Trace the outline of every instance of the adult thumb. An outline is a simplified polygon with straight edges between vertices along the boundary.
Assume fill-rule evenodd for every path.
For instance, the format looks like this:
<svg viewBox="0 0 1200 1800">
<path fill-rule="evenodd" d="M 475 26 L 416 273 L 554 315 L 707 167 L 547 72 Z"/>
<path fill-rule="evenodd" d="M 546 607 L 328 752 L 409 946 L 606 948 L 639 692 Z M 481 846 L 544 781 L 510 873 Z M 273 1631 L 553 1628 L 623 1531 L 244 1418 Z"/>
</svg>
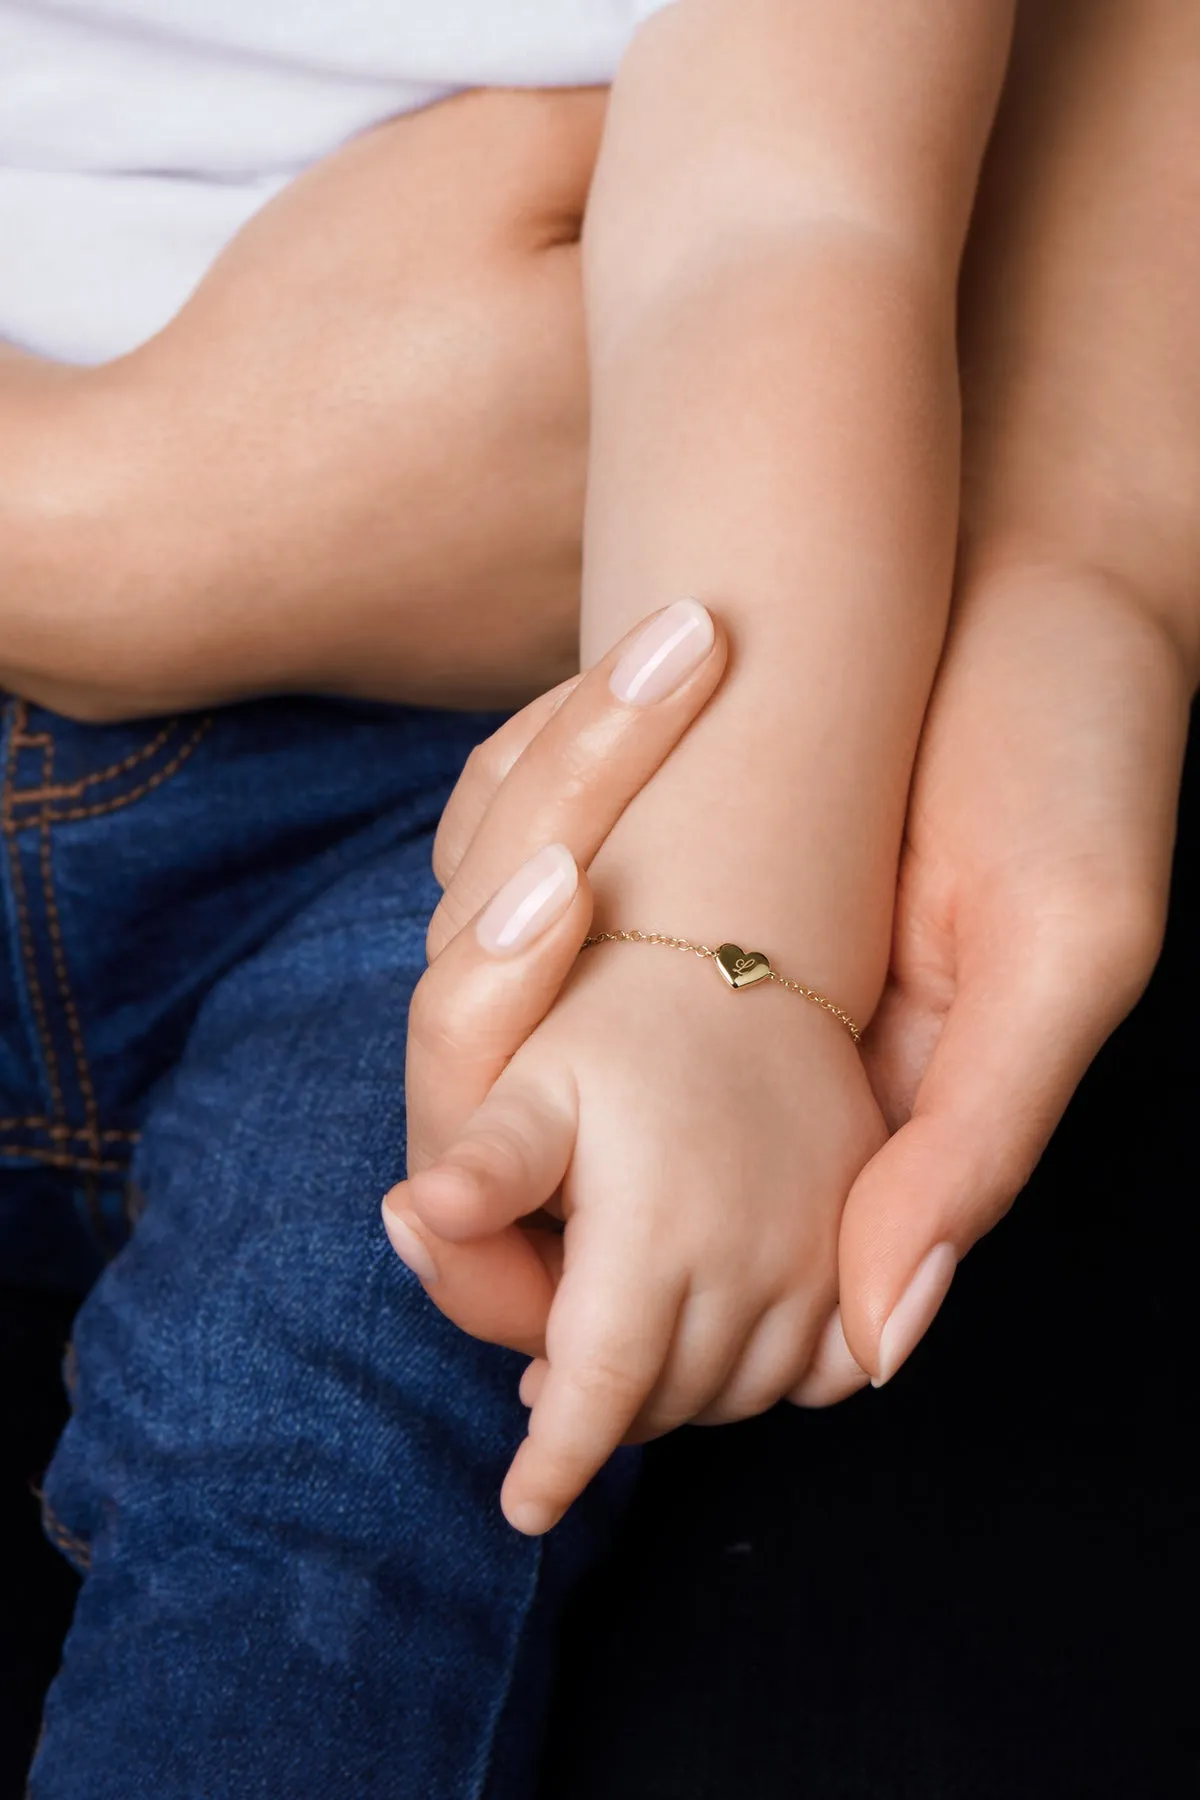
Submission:
<svg viewBox="0 0 1200 1800">
<path fill-rule="evenodd" d="M 841 1228 L 839 1259 L 840 1313 L 849 1349 L 877 1386 L 889 1380 L 925 1334 L 949 1288 L 959 1259 L 1002 1217 L 1028 1179 L 1092 1058 L 1140 992 L 1155 958 L 1149 945 L 1084 944 L 1047 944 L 1029 955 L 1010 954 L 959 986 L 916 1093 L 911 1116 L 862 1170 L 848 1197 Z"/>
</svg>

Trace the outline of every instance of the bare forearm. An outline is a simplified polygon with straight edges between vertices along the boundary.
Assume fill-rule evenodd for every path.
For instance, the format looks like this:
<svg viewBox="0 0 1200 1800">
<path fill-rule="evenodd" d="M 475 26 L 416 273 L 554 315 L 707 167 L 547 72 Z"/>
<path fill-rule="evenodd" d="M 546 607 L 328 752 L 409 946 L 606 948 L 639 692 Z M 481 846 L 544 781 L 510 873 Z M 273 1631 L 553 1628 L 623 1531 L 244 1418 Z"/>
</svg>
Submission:
<svg viewBox="0 0 1200 1800">
<path fill-rule="evenodd" d="M 1057 591 L 1092 592 L 1109 606 L 1136 605 L 1165 631 L 1194 682 L 1200 680 L 1200 239 L 1200 11 L 1165 0 L 1126 0 L 1099 8 L 1085 0 L 1044 0 L 1023 9 L 1010 81 L 985 171 L 964 284 L 963 380 L 967 424 L 964 496 L 964 602 L 1017 569 L 1040 572 L 1045 606 Z"/>
<path fill-rule="evenodd" d="M 695 218 L 696 242 L 681 241 L 651 288 L 638 276 L 628 298 L 611 264 L 617 245 L 627 266 L 643 267 L 623 219 L 609 234 L 603 208 L 620 208 L 620 182 L 636 183 L 648 241 L 670 236 L 682 199 L 671 187 L 672 147 L 631 117 L 640 143 L 603 152 L 588 248 L 594 420 L 585 557 L 584 654 L 593 655 L 645 607 L 689 593 L 715 604 L 731 627 L 735 662 L 720 696 L 615 833 L 597 868 L 605 918 L 699 936 L 743 931 L 864 1016 L 872 1009 L 886 965 L 895 865 L 916 738 L 940 646 L 952 572 L 958 489 L 958 407 L 952 324 L 959 243 L 1004 52 L 1004 31 L 990 22 L 961 58 L 940 146 L 909 157 L 909 189 L 898 174 L 886 79 L 875 112 L 878 156 L 827 158 L 814 192 L 794 146 L 757 152 L 764 206 L 744 208 L 741 220 Z M 854 93 L 827 96 L 861 124 L 876 71 L 872 63 Z M 826 47 L 862 27 L 852 7 L 831 11 Z M 830 71 L 813 67 L 790 98 L 798 107 Z M 945 164 L 947 179 L 931 183 L 925 155 Z M 682 109 L 710 131 L 701 106 L 684 96 Z M 928 9 L 908 8 L 921 36 Z M 621 130 L 619 84 L 610 132 Z M 917 104 L 902 81 L 902 114 Z M 654 212 L 655 181 L 666 221 Z"/>
</svg>

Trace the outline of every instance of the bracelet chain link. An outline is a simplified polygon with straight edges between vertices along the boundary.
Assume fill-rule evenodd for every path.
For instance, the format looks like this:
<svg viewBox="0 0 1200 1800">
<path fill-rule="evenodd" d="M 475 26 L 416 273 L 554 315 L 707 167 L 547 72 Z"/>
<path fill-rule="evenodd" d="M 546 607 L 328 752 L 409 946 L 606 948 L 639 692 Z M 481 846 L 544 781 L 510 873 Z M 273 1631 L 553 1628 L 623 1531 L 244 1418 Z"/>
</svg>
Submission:
<svg viewBox="0 0 1200 1800">
<path fill-rule="evenodd" d="M 752 980 L 768 980 L 794 993 L 833 1016 L 846 1030 L 855 1044 L 861 1043 L 861 1031 L 852 1018 L 832 1000 L 818 991 L 783 976 L 771 968 L 767 959 L 760 956 L 745 957 L 734 945 L 722 945 L 721 950 L 734 950 L 748 964 L 753 961 L 761 962 L 764 966 L 756 970 Z M 582 948 L 586 949 L 604 942 L 647 944 L 692 954 L 701 959 L 721 962 L 720 952 L 707 945 L 661 933 L 632 930 L 598 932 L 585 939 Z M 722 971 L 731 986 L 743 984 L 732 982 L 723 966 Z"/>
</svg>

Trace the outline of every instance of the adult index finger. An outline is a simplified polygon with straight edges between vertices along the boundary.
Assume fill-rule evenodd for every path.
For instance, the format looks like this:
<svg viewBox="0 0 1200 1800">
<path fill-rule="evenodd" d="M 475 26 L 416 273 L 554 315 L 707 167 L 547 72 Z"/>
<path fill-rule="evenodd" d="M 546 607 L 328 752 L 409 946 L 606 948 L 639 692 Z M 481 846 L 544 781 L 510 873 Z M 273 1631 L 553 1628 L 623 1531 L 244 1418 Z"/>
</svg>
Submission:
<svg viewBox="0 0 1200 1800">
<path fill-rule="evenodd" d="M 681 600 L 645 621 L 579 682 L 526 747 L 496 791 L 435 912 L 427 939 L 431 960 L 481 907 L 515 865 L 541 846 L 555 841 L 566 845 L 580 864 L 586 867 L 630 801 L 649 780 L 709 698 L 723 674 L 728 650 L 723 632 L 707 609 L 694 600 Z"/>
</svg>

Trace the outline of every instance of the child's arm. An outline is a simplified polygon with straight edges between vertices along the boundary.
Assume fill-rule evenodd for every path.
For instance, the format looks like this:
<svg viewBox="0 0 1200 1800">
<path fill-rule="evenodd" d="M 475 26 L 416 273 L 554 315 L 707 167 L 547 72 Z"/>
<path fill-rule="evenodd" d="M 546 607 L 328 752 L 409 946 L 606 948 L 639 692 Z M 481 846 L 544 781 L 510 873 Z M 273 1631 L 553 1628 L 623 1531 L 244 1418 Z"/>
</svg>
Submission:
<svg viewBox="0 0 1200 1800">
<path fill-rule="evenodd" d="M 659 776 L 633 802 L 593 864 L 599 924 L 756 948 L 866 1022 L 883 981 L 904 805 L 917 734 L 941 641 L 952 567 L 958 491 L 954 300 L 960 245 L 1006 55 L 1010 8 L 991 1 L 900 0 L 884 9 L 865 0 L 680 0 L 643 32 L 617 82 L 584 242 L 595 408 L 585 564 L 585 649 L 590 656 L 643 608 L 693 593 L 731 622 L 732 668 L 722 691 Z M 505 1492 L 510 1519 L 544 1530 L 627 1430 L 744 1415 L 771 1403 L 803 1374 L 836 1291 L 832 1244 L 849 1178 L 883 1136 L 856 1052 L 829 1016 L 774 988 L 731 997 L 705 967 L 665 950 L 608 945 L 589 951 L 568 991 L 509 1066 L 454 1151 L 414 1179 L 409 1198 L 427 1227 L 463 1239 L 534 1209 L 563 1182 L 567 1259 L 547 1332 L 548 1372 Z M 459 872 L 460 904 L 475 905 L 467 868 Z"/>
<path fill-rule="evenodd" d="M 994 0 L 809 0 L 682 0 L 643 32 L 616 84 L 585 232 L 585 279 L 594 384 L 594 422 L 585 544 L 584 651 L 588 661 L 646 607 L 689 593 L 719 606 L 734 645 L 730 677 L 704 720 L 619 826 L 595 867 L 598 912 L 606 924 L 749 936 L 863 1020 L 873 1011 L 886 966 L 896 859 L 916 738 L 942 638 L 952 570 L 958 498 L 959 414 L 953 318 L 959 253 L 1006 55 L 1011 8 Z"/>
<path fill-rule="evenodd" d="M 470 94 L 366 133 L 292 184 L 241 232 L 176 319 L 152 342 L 109 366 L 82 370 L 0 352 L 0 686 L 97 720 L 209 704 L 259 691 L 303 689 L 456 705 L 520 702 L 577 666 L 579 539 L 586 443 L 586 372 L 579 303 L 578 232 L 604 109 L 603 93 Z"/>
</svg>

